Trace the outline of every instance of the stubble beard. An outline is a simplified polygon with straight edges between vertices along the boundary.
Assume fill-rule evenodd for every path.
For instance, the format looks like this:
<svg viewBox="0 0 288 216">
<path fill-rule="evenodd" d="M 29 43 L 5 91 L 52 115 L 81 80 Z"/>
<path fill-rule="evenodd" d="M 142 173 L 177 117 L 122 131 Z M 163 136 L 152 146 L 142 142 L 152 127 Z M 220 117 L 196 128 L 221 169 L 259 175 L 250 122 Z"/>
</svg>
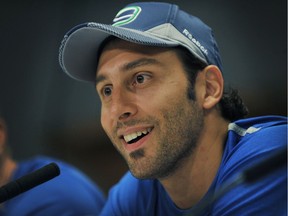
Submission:
<svg viewBox="0 0 288 216">
<path fill-rule="evenodd" d="M 161 179 L 166 178 L 171 175 L 184 163 L 187 158 L 193 154 L 201 129 L 202 131 L 204 119 L 202 110 L 197 106 L 195 102 L 191 101 L 191 106 L 189 110 L 176 105 L 171 109 L 167 110 L 163 110 L 163 119 L 165 119 L 165 124 L 161 129 L 158 122 L 154 123 L 161 131 L 157 142 L 155 142 L 156 153 L 154 156 L 150 156 L 144 149 L 140 149 L 131 153 L 127 158 L 125 158 L 129 168 L 134 177 L 141 179 Z"/>
</svg>

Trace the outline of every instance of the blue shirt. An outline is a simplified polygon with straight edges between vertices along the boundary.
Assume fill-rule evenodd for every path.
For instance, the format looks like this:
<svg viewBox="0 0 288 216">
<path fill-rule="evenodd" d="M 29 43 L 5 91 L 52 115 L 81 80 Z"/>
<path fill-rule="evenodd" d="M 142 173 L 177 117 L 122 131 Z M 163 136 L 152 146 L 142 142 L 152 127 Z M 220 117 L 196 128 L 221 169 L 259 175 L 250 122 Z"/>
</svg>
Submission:
<svg viewBox="0 0 288 216">
<path fill-rule="evenodd" d="M 115 215 L 132 216 L 165 216 L 192 215 L 207 198 L 212 193 L 216 191 L 226 182 L 232 179 L 238 174 L 245 169 L 282 148 L 287 145 L 287 118 L 278 116 L 264 116 L 262 117 L 249 118 L 230 123 L 221 163 L 214 180 L 207 193 L 198 204 L 190 209 L 182 210 L 176 207 L 163 187 L 158 180 L 140 180 L 132 176 L 130 172 L 127 172 L 117 185 L 110 190 L 108 200 L 101 214 L 103 216 L 111 216 Z M 255 182 L 250 184 L 247 183 L 238 185 L 230 190 L 206 208 L 200 215 L 227 216 L 244 216 L 248 215 L 259 216 L 287 216 L 287 170 L 285 167 L 275 171 Z"/>
<path fill-rule="evenodd" d="M 4 204 L 0 209 L 0 216 L 77 216 L 88 215 L 98 216 L 105 202 L 105 198 L 104 195 L 98 186 L 78 169 L 64 162 L 48 157 L 39 156 L 26 161 L 24 161 L 19 163 L 17 168 L 14 173 L 12 181 L 35 170 L 40 168 L 49 163 L 54 162 L 60 167 L 60 175 L 17 196 L 3 203 Z"/>
</svg>

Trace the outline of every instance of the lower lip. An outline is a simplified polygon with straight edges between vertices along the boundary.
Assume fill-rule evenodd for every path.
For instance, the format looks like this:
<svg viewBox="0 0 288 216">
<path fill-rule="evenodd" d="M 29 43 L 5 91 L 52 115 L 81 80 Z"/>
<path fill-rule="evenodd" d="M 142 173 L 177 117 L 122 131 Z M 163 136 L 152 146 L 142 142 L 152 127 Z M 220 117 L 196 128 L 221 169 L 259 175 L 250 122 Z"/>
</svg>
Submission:
<svg viewBox="0 0 288 216">
<path fill-rule="evenodd" d="M 129 152 L 135 151 L 136 150 L 143 146 L 149 138 L 151 134 L 151 131 L 149 134 L 143 137 L 143 138 L 132 144 L 127 144 L 125 141 L 125 149 Z"/>
</svg>

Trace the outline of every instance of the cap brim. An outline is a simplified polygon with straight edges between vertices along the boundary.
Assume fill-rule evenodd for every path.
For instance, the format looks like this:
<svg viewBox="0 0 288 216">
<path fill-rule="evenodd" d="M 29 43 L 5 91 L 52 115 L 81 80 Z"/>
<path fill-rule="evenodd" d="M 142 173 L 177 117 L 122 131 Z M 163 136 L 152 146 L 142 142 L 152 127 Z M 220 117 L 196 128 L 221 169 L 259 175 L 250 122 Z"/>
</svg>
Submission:
<svg viewBox="0 0 288 216">
<path fill-rule="evenodd" d="M 179 43 L 165 39 L 158 38 L 154 36 L 150 33 L 121 27 L 96 23 L 88 23 L 77 26 L 67 33 L 64 38 L 61 45 L 59 52 L 59 61 L 63 71 L 73 78 L 77 80 L 93 82 L 95 81 L 95 77 L 98 61 L 98 51 L 102 43 L 107 37 L 112 35 L 119 38 L 135 43 L 146 45 L 167 47 L 171 47 L 179 45 Z"/>
</svg>

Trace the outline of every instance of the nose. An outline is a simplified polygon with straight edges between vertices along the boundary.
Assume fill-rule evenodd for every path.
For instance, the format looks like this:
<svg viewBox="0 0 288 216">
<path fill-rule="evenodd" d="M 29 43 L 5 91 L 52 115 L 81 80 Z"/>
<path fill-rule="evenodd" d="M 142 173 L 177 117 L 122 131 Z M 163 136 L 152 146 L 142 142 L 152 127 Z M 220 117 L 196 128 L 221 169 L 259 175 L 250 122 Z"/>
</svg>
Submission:
<svg viewBox="0 0 288 216">
<path fill-rule="evenodd" d="M 112 97 L 111 110 L 111 117 L 120 121 L 124 121 L 129 119 L 130 117 L 135 115 L 137 112 L 137 107 L 135 97 L 132 92 L 126 91 L 124 90 L 114 89 Z"/>
</svg>

